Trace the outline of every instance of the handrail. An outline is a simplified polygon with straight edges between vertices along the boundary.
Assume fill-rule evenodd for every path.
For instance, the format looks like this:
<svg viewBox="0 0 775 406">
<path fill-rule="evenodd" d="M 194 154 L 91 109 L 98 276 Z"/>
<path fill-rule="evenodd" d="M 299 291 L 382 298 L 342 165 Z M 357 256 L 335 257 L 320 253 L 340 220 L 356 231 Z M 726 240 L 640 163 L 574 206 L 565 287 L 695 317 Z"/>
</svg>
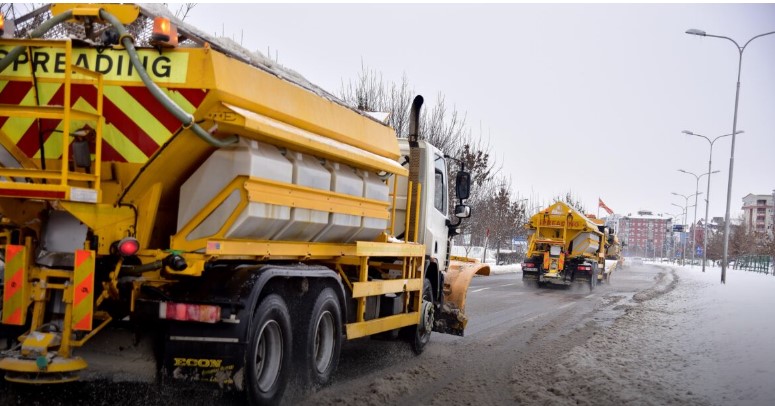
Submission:
<svg viewBox="0 0 775 406">
<path fill-rule="evenodd" d="M 97 203 L 101 201 L 100 179 L 101 175 L 102 131 L 104 126 L 103 107 L 103 96 L 104 80 L 102 74 L 73 65 L 72 40 L 56 40 L 24 39 L 26 40 L 0 40 L 0 44 L 7 43 L 20 44 L 13 50 L 28 47 L 43 47 L 64 48 L 65 52 L 64 64 L 70 68 L 65 70 L 64 78 L 53 78 L 51 83 L 60 83 L 63 88 L 63 106 L 45 106 L 0 105 L 0 112 L 9 117 L 51 118 L 62 120 L 62 152 L 60 169 L 50 170 L 31 168 L 0 168 L 0 176 L 10 179 L 15 178 L 34 179 L 55 181 L 55 184 L 49 184 L 42 188 L 43 184 L 38 184 L 33 188 L 27 183 L 8 181 L 0 182 L 5 195 L 41 198 L 39 193 L 31 193 L 36 189 L 60 192 L 46 196 L 51 198 L 71 200 L 71 182 L 90 182 L 90 188 L 95 193 L 86 198 L 82 196 L 74 200 Z M 72 119 L 95 122 L 94 173 L 71 172 L 69 166 L 71 123 Z M 97 101 L 96 114 L 73 109 L 71 101 L 73 78 L 74 74 L 87 77 L 87 81 L 94 83 L 97 89 Z M 0 63 L 0 71 L 9 65 L 5 57 Z M 34 69 L 31 64 L 29 69 Z"/>
</svg>

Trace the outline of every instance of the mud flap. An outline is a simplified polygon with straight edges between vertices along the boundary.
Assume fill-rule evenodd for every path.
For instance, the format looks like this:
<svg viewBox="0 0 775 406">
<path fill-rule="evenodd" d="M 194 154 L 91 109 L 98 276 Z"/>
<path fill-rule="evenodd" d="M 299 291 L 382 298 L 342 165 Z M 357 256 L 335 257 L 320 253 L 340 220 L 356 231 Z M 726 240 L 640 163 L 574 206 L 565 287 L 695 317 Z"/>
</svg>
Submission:
<svg viewBox="0 0 775 406">
<path fill-rule="evenodd" d="M 95 260 L 95 251 L 85 250 L 76 250 L 75 255 L 73 300 L 72 311 L 72 330 L 91 331 L 93 326 L 94 286 Z"/>
<path fill-rule="evenodd" d="M 444 278 L 443 295 L 444 293 L 444 303 L 434 323 L 433 330 L 440 333 L 463 336 L 465 327 L 467 323 L 467 318 L 465 314 L 465 304 L 467 291 L 472 278 L 476 275 L 489 276 L 490 272 L 489 264 L 476 263 L 456 261 L 451 261 Z"/>
<path fill-rule="evenodd" d="M 27 312 L 26 309 L 29 304 L 29 296 L 27 293 L 27 251 L 25 246 L 19 245 L 7 245 L 5 248 L 5 258 L 4 283 L 2 315 L 2 323 L 5 324 L 20 326 L 25 324 Z"/>
</svg>

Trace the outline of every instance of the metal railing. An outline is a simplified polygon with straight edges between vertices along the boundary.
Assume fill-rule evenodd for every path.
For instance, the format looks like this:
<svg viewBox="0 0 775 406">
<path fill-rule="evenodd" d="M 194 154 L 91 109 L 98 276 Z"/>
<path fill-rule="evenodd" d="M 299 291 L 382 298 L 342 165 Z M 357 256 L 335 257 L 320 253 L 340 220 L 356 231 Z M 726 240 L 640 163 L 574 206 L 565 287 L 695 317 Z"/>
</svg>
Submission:
<svg viewBox="0 0 775 406">
<path fill-rule="evenodd" d="M 751 255 L 747 256 L 742 256 L 735 259 L 731 268 L 754 272 L 775 275 L 775 270 L 773 270 L 773 266 L 774 262 L 772 257 L 767 255 Z"/>
</svg>

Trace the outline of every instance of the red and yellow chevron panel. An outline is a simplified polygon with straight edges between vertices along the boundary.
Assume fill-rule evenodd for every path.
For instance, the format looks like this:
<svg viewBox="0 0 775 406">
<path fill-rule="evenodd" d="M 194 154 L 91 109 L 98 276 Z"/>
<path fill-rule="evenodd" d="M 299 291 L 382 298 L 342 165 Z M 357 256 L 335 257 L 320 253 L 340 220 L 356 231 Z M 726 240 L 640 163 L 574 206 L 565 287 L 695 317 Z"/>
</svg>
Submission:
<svg viewBox="0 0 775 406">
<path fill-rule="evenodd" d="M 94 295 L 95 252 L 88 250 L 76 250 L 75 255 L 74 280 L 72 314 L 72 326 L 73 330 L 77 330 L 88 331 L 92 330 Z"/>
<path fill-rule="evenodd" d="M 149 157 L 181 127 L 181 123 L 158 102 L 144 86 L 127 86 L 110 85 L 104 87 L 103 110 L 105 125 L 103 132 L 102 161 L 145 163 Z M 62 121 L 55 119 L 36 120 L 28 118 L 1 116 L 0 121 L 0 130 L 9 138 L 30 158 L 40 158 L 40 142 L 42 136 L 47 160 L 62 157 Z M 64 86 L 59 83 L 38 82 L 37 93 L 29 81 L 0 81 L 0 104 L 32 106 L 36 105 L 61 106 L 64 102 Z M 76 109 L 96 114 L 97 98 L 97 88 L 90 84 L 73 84 L 71 88 L 71 106 Z M 207 91 L 202 89 L 168 88 L 162 90 L 187 112 L 194 113 L 207 95 Z M 71 124 L 71 132 L 87 126 L 93 127 L 95 123 L 73 120 Z"/>
<path fill-rule="evenodd" d="M 27 278 L 26 247 L 21 245 L 6 245 L 5 250 L 4 289 L 3 297 L 2 324 L 20 325 L 24 325 L 26 321 L 26 306 L 28 302 L 26 280 Z"/>
</svg>

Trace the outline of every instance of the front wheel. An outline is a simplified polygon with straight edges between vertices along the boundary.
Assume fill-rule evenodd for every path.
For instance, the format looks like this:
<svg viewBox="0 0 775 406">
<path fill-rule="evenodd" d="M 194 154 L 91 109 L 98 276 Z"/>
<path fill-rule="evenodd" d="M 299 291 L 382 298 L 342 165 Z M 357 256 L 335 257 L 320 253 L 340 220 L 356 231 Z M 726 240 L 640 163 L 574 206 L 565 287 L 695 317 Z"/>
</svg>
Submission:
<svg viewBox="0 0 775 406">
<path fill-rule="evenodd" d="M 416 327 L 415 332 L 411 341 L 412 350 L 418 355 L 422 353 L 430 340 L 431 332 L 435 321 L 435 317 L 431 284 L 429 280 L 425 279 L 423 286 L 423 290 L 422 301 L 420 307 L 420 322 Z"/>
<path fill-rule="evenodd" d="M 290 370 L 291 328 L 291 320 L 286 303 L 279 295 L 273 294 L 263 299 L 253 317 L 246 362 L 248 398 L 251 404 L 279 404 L 288 382 Z"/>
</svg>

